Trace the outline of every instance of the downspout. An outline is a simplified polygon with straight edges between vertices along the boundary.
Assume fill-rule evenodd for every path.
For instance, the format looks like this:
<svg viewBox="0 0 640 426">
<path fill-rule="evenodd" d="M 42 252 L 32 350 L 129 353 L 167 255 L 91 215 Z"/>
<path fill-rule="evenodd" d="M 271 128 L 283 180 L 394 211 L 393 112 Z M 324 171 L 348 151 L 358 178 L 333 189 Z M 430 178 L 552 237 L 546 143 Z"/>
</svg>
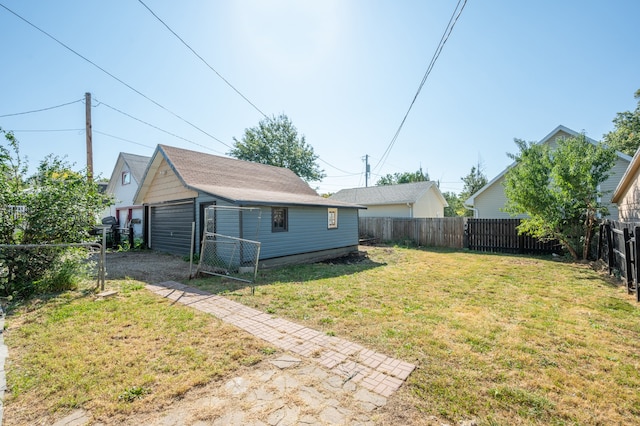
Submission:
<svg viewBox="0 0 640 426">
<path fill-rule="evenodd" d="M 474 213 L 474 218 L 478 218 L 478 209 L 470 206 L 465 203 L 463 203 L 463 207 L 465 207 L 465 208 L 473 211 Z"/>
<path fill-rule="evenodd" d="M 408 208 L 409 206 L 409 217 L 412 218 L 413 218 L 413 211 L 412 204 L 408 202 L 406 204 Z"/>
</svg>

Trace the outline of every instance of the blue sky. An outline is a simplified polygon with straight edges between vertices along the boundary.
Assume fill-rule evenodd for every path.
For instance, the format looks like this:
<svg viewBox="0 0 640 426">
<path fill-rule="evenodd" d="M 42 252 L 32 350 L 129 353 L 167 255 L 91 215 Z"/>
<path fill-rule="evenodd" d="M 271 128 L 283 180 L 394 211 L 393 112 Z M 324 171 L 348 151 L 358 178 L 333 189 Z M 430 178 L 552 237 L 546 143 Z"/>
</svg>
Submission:
<svg viewBox="0 0 640 426">
<path fill-rule="evenodd" d="M 633 94 L 640 86 L 640 1 L 547 0 L 469 0 L 385 161 L 381 161 L 426 71 L 457 1 L 307 0 L 143 1 L 243 95 L 268 116 L 285 113 L 314 149 L 328 177 L 311 185 L 323 193 L 365 185 L 363 157 L 369 154 L 372 171 L 370 186 L 386 173 L 425 170 L 433 180 L 441 180 L 441 190 L 460 192 L 461 180 L 479 160 L 489 180 L 511 163 L 505 154 L 516 150 L 512 139 L 539 140 L 560 124 L 599 140 L 608 131 L 617 112 L 635 109 Z M 94 172 L 108 178 L 120 151 L 150 156 L 158 143 L 223 155 L 246 128 L 256 126 L 263 116 L 190 52 L 137 1 L 59 1 L 0 0 L 4 5 L 159 104 L 205 131 L 201 132 L 83 60 L 0 6 L 0 36 L 3 60 L 0 69 L 0 116 L 29 111 L 83 99 L 85 92 L 92 92 Z M 0 128 L 14 130 L 32 167 L 49 153 L 64 156 L 79 169 L 85 166 L 85 104 L 78 103 L 37 113 L 0 118 Z M 180 137 L 170 135 L 117 112 L 112 107 Z"/>
</svg>

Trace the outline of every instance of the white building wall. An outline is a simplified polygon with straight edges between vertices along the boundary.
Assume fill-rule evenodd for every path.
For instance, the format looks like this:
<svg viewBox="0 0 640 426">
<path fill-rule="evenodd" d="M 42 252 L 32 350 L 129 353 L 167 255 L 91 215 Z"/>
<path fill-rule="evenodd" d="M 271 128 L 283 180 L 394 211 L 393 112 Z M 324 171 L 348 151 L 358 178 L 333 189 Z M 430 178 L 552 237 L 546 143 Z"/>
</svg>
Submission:
<svg viewBox="0 0 640 426">
<path fill-rule="evenodd" d="M 444 205 L 441 199 L 437 194 L 435 187 L 430 187 L 426 194 L 418 199 L 414 205 L 413 217 L 418 218 L 437 218 L 444 217 Z"/>
</svg>

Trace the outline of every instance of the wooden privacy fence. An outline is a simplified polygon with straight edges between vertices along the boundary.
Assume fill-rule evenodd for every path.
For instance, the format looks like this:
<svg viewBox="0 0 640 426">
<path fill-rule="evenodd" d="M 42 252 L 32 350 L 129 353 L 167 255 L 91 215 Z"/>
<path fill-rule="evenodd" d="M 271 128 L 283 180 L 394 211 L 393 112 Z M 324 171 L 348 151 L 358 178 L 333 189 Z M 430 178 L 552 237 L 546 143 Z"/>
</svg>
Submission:
<svg viewBox="0 0 640 426">
<path fill-rule="evenodd" d="M 486 219 L 468 218 L 466 224 L 467 249 L 478 251 L 523 254 L 550 254 L 559 251 L 559 245 L 557 241 L 550 241 L 544 242 L 528 235 L 518 234 L 517 227 L 521 224 L 521 219 Z"/>
<path fill-rule="evenodd" d="M 454 248 L 458 249 L 465 248 L 476 251 L 530 254 L 548 254 L 559 250 L 558 242 L 541 242 L 534 238 L 524 235 L 518 235 L 517 227 L 520 223 L 520 219 L 483 219 L 456 217 L 436 218 L 402 218 L 380 217 L 360 217 L 359 222 L 359 234 L 362 241 L 373 240 L 387 242 L 409 241 L 416 245 L 425 246 Z"/>
<path fill-rule="evenodd" d="M 435 218 L 401 218 L 379 217 L 360 217 L 359 222 L 359 234 L 361 239 L 372 239 L 380 241 L 410 241 L 414 244 L 424 246 L 459 248 L 464 248 L 464 228 L 465 218 L 459 217 Z"/>
<path fill-rule="evenodd" d="M 607 264 L 609 274 L 618 276 L 624 280 L 629 294 L 636 293 L 636 300 L 640 302 L 640 291 L 638 291 L 638 285 L 640 278 L 640 244 L 638 244 L 640 237 L 640 223 L 629 223 L 614 221 L 606 221 L 600 225 L 598 237 L 598 259 L 603 260 Z"/>
</svg>

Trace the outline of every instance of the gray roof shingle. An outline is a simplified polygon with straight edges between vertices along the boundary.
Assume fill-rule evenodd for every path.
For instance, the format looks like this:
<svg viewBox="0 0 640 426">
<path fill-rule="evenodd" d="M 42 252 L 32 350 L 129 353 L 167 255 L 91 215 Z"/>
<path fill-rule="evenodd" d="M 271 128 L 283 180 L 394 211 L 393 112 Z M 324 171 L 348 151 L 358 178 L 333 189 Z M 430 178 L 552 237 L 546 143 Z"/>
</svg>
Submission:
<svg viewBox="0 0 640 426">
<path fill-rule="evenodd" d="M 433 181 L 424 181 L 404 184 L 388 185 L 358 188 L 344 189 L 331 196 L 330 199 L 343 202 L 354 203 L 367 206 L 412 203 L 414 203 L 428 191 L 436 183 Z"/>
<path fill-rule="evenodd" d="M 360 206 L 321 197 L 303 180 L 289 169 L 240 160 L 163 145 L 158 145 L 157 153 L 162 154 L 181 180 L 187 187 L 240 204 L 254 203 L 263 204 L 280 204 L 359 208 Z"/>
<path fill-rule="evenodd" d="M 136 182 L 140 185 L 140 183 L 150 159 L 150 157 L 139 155 L 121 152 L 120 154 L 128 166 L 131 173 Z"/>
</svg>

